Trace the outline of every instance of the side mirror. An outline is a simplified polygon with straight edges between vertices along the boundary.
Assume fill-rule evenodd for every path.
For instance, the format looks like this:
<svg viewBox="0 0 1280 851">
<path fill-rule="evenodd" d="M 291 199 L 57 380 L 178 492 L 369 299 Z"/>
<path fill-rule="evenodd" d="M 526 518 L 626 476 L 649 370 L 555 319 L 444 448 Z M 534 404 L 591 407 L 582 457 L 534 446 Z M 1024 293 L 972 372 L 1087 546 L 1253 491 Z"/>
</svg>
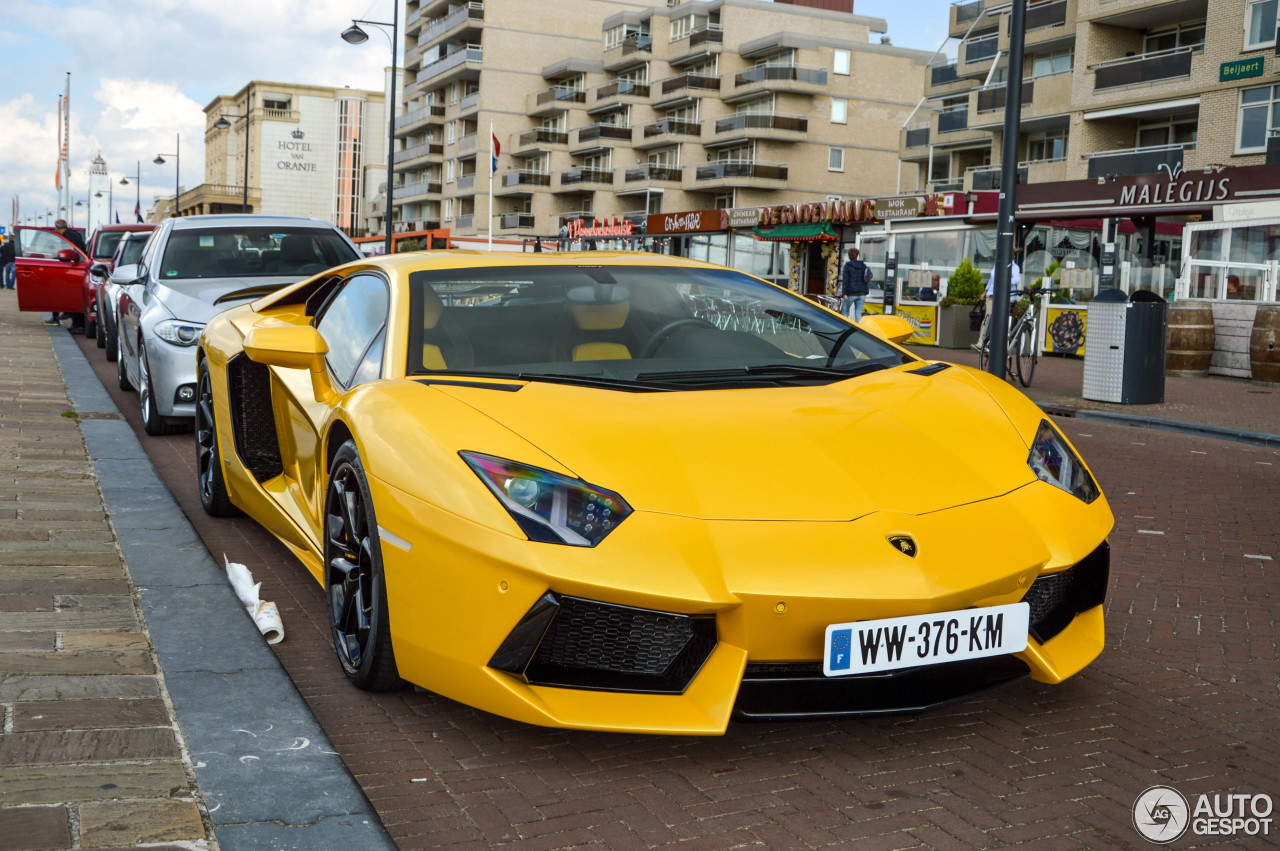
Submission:
<svg viewBox="0 0 1280 851">
<path fill-rule="evenodd" d="M 877 337 L 892 343 L 901 343 L 914 334 L 915 330 L 908 321 L 899 315 L 865 314 L 858 324 L 860 328 L 867 331 Z"/>
<path fill-rule="evenodd" d="M 57 259 L 62 262 L 68 262 L 73 263 L 81 261 L 81 257 L 75 249 L 61 249 L 57 255 Z"/>
<path fill-rule="evenodd" d="M 90 266 L 89 270 L 89 274 L 100 279 L 105 278 L 109 275 L 109 271 L 106 265 L 101 263 L 97 263 Z"/>
<path fill-rule="evenodd" d="M 127 264 L 115 268 L 111 271 L 109 279 L 111 283 L 119 285 L 125 286 L 135 283 L 139 280 L 141 274 L 139 265 L 134 264 Z"/>
<path fill-rule="evenodd" d="M 328 377 L 325 357 L 329 347 L 314 327 L 280 324 L 253 327 L 244 337 L 243 346 L 246 354 L 252 361 L 281 368 L 306 369 L 310 372 L 314 393 L 318 402 L 331 403 L 337 395 Z"/>
</svg>

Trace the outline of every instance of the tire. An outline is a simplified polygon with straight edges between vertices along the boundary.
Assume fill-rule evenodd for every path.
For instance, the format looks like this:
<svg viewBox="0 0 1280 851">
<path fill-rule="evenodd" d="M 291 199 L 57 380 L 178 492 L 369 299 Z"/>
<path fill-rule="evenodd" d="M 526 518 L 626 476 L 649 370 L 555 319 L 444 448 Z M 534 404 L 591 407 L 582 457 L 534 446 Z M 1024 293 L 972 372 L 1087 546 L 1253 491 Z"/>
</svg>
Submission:
<svg viewBox="0 0 1280 851">
<path fill-rule="evenodd" d="M 117 380 L 119 388 L 125 391 L 129 391 L 134 389 L 132 384 L 128 376 L 125 364 L 126 362 L 123 350 L 123 342 L 117 332 L 115 344 L 115 350 L 116 356 L 111 359 L 116 361 L 117 367 Z"/>
<path fill-rule="evenodd" d="M 1018 380 L 1023 387 L 1027 387 L 1031 385 L 1037 361 L 1033 326 L 1028 323 L 1019 333 L 1015 342 L 1015 350 L 1014 355 Z"/>
<path fill-rule="evenodd" d="M 332 637 L 339 662 L 350 681 L 360 689 L 373 692 L 394 690 L 401 685 L 390 637 L 388 609 L 380 545 L 370 492 L 359 454 L 353 441 L 347 441 L 339 448 L 330 469 L 325 501 L 324 531 L 325 583 Z"/>
<path fill-rule="evenodd" d="M 97 333 L 97 325 L 96 302 L 95 303 L 95 311 L 90 311 L 86 298 L 84 301 L 84 311 L 82 315 L 83 329 L 84 336 L 88 338 L 96 337 Z"/>
<path fill-rule="evenodd" d="M 139 399 L 144 429 L 148 435 L 158 436 L 176 433 L 182 430 L 182 426 L 173 424 L 160 414 L 154 400 L 154 393 L 151 385 L 149 365 L 145 345 L 139 340 L 138 370 L 139 376 L 138 387 Z"/>
<path fill-rule="evenodd" d="M 196 465 L 198 490 L 202 506 L 207 514 L 217 517 L 234 517 L 242 513 L 232 503 L 226 489 L 218 440 L 211 383 L 206 360 L 202 359 L 198 365 L 197 398 L 195 422 Z"/>
<path fill-rule="evenodd" d="M 103 320 L 103 311 L 101 293 L 100 291 L 98 300 L 95 303 L 95 343 L 97 348 L 102 349 L 106 349 L 106 335 L 105 324 Z"/>
<path fill-rule="evenodd" d="M 105 351 L 107 362 L 116 362 L 119 354 L 117 338 L 118 334 L 118 326 L 114 323 L 110 325 L 103 323 L 105 339 Z"/>
</svg>

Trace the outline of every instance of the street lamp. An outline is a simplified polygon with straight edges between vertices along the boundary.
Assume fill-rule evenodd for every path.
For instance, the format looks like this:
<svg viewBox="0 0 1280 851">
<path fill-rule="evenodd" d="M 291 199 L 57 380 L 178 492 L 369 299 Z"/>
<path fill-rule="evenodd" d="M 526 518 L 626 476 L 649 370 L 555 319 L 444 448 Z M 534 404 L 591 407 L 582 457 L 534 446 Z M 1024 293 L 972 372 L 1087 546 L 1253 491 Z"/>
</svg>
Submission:
<svg viewBox="0 0 1280 851">
<path fill-rule="evenodd" d="M 213 124 L 214 128 L 228 131 L 231 125 L 227 118 L 245 119 L 244 163 L 244 181 L 242 203 L 242 213 L 247 214 L 248 210 L 249 164 L 249 124 L 251 113 L 251 90 L 247 90 L 246 99 L 246 113 L 242 115 L 227 113 L 221 113 L 219 119 Z"/>
<path fill-rule="evenodd" d="M 364 24 L 391 28 L 390 42 L 392 55 L 390 85 L 390 90 L 386 105 L 388 117 L 388 135 L 386 209 L 384 216 L 385 240 L 384 254 L 392 254 L 392 226 L 391 222 L 394 168 L 394 142 L 395 120 L 397 51 L 399 0 L 393 0 L 393 15 L 390 23 L 353 19 L 351 27 L 341 33 L 342 39 L 351 44 L 361 44 L 368 40 L 367 34 L 358 24 Z"/>
<path fill-rule="evenodd" d="M 179 187 L 180 161 L 179 153 L 180 151 L 180 134 L 176 134 L 175 154 L 158 154 L 153 162 L 158 165 L 162 165 L 166 163 L 165 156 L 173 156 L 175 163 L 175 196 L 173 217 L 178 217 L 180 213 L 179 208 L 179 198 L 180 194 Z"/>
<path fill-rule="evenodd" d="M 135 216 L 140 223 L 142 221 L 140 207 L 140 159 L 137 163 L 137 174 L 135 180 L 135 186 L 137 194 L 135 210 Z M 119 180 L 120 185 L 128 185 L 129 181 L 126 175 Z"/>
</svg>

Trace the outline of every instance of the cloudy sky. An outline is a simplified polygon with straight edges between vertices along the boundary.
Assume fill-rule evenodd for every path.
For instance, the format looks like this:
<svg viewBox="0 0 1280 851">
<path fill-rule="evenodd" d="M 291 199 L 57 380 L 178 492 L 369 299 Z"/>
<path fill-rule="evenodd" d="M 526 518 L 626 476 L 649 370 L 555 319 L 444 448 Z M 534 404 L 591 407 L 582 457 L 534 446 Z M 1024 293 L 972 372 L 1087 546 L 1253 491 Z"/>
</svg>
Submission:
<svg viewBox="0 0 1280 851">
<path fill-rule="evenodd" d="M 201 183 L 203 172 L 203 107 L 219 94 L 232 94 L 254 79 L 380 89 L 391 51 L 385 39 L 374 33 L 363 46 L 350 46 L 337 37 L 353 18 L 387 20 L 391 5 L 387 0 L 4 0 L 0 23 L 0 197 L 18 197 L 21 220 L 56 207 L 57 102 L 71 73 L 71 182 L 73 203 L 87 195 L 89 163 L 100 151 L 112 175 L 115 211 L 127 222 L 135 200 L 134 176 L 141 162 L 141 192 L 144 211 L 155 196 L 172 196 L 175 176 L 172 157 L 163 166 L 152 163 L 158 153 L 171 153 L 181 134 L 181 182 L 185 190 Z M 855 0 L 856 13 L 886 18 L 893 44 L 933 51 L 945 35 L 949 0 Z M 0 208 L 0 222 L 9 222 L 9 204 Z M 119 186 L 119 178 L 128 174 L 130 186 Z"/>
</svg>

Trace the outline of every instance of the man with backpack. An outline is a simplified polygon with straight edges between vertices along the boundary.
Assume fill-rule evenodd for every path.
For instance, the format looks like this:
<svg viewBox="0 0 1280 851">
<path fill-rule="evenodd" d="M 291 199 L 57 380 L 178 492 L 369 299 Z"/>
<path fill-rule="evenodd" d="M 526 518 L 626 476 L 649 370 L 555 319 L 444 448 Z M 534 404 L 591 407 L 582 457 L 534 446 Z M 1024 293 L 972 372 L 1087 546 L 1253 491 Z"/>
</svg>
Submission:
<svg viewBox="0 0 1280 851">
<path fill-rule="evenodd" d="M 860 250 L 855 247 L 848 250 L 848 260 L 843 268 L 840 294 L 843 296 L 842 313 L 857 323 L 861 319 L 871 277 L 871 272 L 867 264 L 859 259 Z"/>
</svg>

